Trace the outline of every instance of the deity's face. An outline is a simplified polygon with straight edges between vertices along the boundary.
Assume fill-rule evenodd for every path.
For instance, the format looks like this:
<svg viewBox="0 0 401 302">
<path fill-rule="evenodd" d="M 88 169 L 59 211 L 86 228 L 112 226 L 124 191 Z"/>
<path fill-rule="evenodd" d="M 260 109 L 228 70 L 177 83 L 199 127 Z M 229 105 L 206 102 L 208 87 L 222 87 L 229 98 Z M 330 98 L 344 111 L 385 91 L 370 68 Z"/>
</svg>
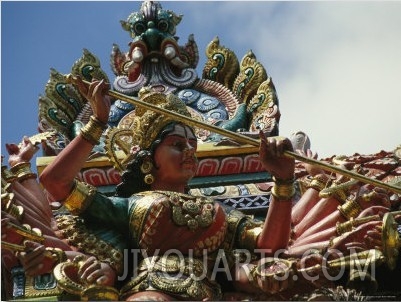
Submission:
<svg viewBox="0 0 401 302">
<path fill-rule="evenodd" d="M 158 146 L 155 151 L 154 158 L 156 169 L 153 174 L 156 181 L 164 184 L 173 186 L 178 185 L 186 185 L 191 178 L 195 176 L 198 165 L 198 161 L 195 155 L 197 147 L 197 139 L 190 127 L 179 124 L 176 124 L 173 131 L 168 134 Z"/>
</svg>

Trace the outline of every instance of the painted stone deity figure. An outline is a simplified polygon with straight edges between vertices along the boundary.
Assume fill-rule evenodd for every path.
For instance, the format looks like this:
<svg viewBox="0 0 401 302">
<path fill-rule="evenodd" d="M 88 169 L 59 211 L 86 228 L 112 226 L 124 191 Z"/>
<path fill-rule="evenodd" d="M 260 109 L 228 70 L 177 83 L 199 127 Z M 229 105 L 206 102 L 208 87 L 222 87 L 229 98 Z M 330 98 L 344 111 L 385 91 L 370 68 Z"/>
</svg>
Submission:
<svg viewBox="0 0 401 302">
<path fill-rule="evenodd" d="M 106 224 L 122 233 L 129 243 L 129 248 L 145 250 L 147 254 L 155 258 L 145 259 L 135 269 L 135 278 L 123 286 L 121 296 L 125 299 L 160 297 L 167 299 L 176 297 L 199 300 L 208 299 L 216 300 L 223 298 L 220 286 L 212 280 L 207 269 L 205 278 L 196 281 L 187 275 L 183 286 L 182 280 L 166 273 L 163 260 L 173 266 L 179 267 L 178 259 L 157 256 L 158 252 L 167 253 L 173 249 L 181 253 L 188 262 L 203 267 L 202 263 L 197 259 L 205 253 L 211 265 L 215 265 L 213 260 L 222 249 L 230 255 L 235 247 L 250 250 L 260 249 L 265 251 L 266 255 L 271 255 L 279 249 L 286 247 L 290 233 L 291 202 L 295 192 L 294 185 L 294 159 L 283 157 L 282 152 L 292 147 L 289 139 L 279 140 L 272 138 L 268 140 L 261 134 L 260 158 L 264 166 L 276 179 L 273 197 L 267 217 L 264 223 L 252 220 L 238 211 L 227 211 L 220 205 L 204 197 L 186 195 L 187 182 L 196 174 L 197 162 L 195 155 L 197 140 L 192 129 L 169 118 L 153 112 L 137 109 L 134 123 L 133 148 L 125 172 L 122 176 L 123 181 L 117 188 L 117 195 L 113 198 L 104 196 L 92 188 L 74 179 L 92 149 L 94 143 L 99 139 L 107 119 L 110 107 L 109 98 L 103 95 L 107 85 L 102 81 L 95 81 L 87 88 L 80 79 L 75 79 L 76 83 L 83 95 L 87 96 L 93 108 L 94 115 L 78 136 L 71 142 L 41 174 L 40 181 L 55 200 L 61 200 L 71 213 L 83 217 L 88 224 L 93 223 Z M 146 92 L 141 98 L 147 102 L 187 115 L 189 114 L 184 103 L 172 94 L 168 95 L 152 92 Z M 277 290 L 255 280 L 251 286 L 241 285 L 245 289 L 267 291 Z M 151 259 L 161 266 L 161 272 L 153 271 L 154 267 L 146 267 Z M 165 280 L 153 281 L 162 272 Z M 226 256 L 233 259 L 234 255 Z"/>
</svg>

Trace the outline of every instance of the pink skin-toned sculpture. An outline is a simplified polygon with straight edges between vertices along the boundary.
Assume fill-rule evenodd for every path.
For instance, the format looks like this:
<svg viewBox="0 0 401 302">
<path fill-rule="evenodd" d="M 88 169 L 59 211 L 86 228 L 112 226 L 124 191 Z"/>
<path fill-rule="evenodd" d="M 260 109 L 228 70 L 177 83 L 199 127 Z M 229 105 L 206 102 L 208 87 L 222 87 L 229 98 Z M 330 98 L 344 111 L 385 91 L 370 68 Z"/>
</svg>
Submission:
<svg viewBox="0 0 401 302">
<path fill-rule="evenodd" d="M 40 275 L 51 271 L 58 262 L 45 247 L 57 248 L 65 252 L 66 258 L 71 259 L 79 255 L 84 256 L 82 253 L 77 252 L 75 248 L 69 245 L 57 236 L 57 229 L 51 209 L 45 193 L 37 180 L 36 175 L 32 174 L 32 177 L 12 181 L 10 189 L 14 195 L 14 204 L 23 208 L 23 214 L 20 221 L 6 212 L 2 211 L 2 241 L 24 246 L 25 250 L 14 253 L 8 249 L 2 249 L 2 258 L 5 268 L 9 271 L 19 263 L 23 266 L 27 275 Z M 89 257 L 84 262 L 79 272 L 82 279 L 90 283 L 95 282 L 99 284 L 108 285 L 114 284 L 116 277 L 115 271 L 111 269 L 107 263 L 101 263 L 94 257 Z M 24 136 L 20 144 L 6 144 L 6 148 L 9 154 L 8 162 L 11 169 L 21 163 L 29 163 L 39 148 L 32 144 L 28 137 Z M 39 242 L 28 240 L 16 230 L 14 226 L 21 227 L 23 224 L 39 230 L 43 239 Z"/>
</svg>

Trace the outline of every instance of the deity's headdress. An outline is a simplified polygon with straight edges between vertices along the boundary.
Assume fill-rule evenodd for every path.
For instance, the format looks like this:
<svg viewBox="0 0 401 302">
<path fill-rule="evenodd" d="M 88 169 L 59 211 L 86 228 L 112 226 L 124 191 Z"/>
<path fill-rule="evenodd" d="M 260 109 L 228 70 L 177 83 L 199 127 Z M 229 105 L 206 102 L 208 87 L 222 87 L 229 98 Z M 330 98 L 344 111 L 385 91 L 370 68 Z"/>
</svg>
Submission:
<svg viewBox="0 0 401 302">
<path fill-rule="evenodd" d="M 140 150 L 148 150 L 162 129 L 169 124 L 176 121 L 173 117 L 155 112 L 151 110 L 142 108 L 137 105 L 133 117 L 129 127 L 111 129 L 106 136 L 106 151 L 116 168 L 121 171 L 125 170 L 127 164 L 133 159 L 132 148 L 136 148 Z M 183 101 L 173 94 L 164 95 L 163 93 L 153 92 L 148 89 L 142 88 L 139 94 L 140 99 L 144 102 L 149 103 L 158 107 L 190 117 L 191 115 Z M 114 151 L 116 143 L 127 154 L 126 158 L 118 160 Z M 130 136 L 129 140 L 126 136 Z"/>
</svg>

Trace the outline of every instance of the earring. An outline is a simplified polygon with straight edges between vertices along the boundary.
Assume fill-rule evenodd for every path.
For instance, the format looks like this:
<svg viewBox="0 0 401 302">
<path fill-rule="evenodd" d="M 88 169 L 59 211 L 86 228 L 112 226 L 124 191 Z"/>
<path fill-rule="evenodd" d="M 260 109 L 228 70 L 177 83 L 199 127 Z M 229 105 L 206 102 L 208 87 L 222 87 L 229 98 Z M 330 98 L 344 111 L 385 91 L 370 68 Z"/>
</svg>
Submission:
<svg viewBox="0 0 401 302">
<path fill-rule="evenodd" d="M 141 165 L 140 167 L 141 171 L 144 174 L 146 174 L 150 173 L 153 167 L 153 165 L 151 161 L 149 160 L 145 160 Z"/>
<path fill-rule="evenodd" d="M 154 181 L 154 176 L 151 174 L 146 174 L 144 178 L 144 182 L 149 185 L 153 183 Z"/>
<path fill-rule="evenodd" d="M 151 174 L 150 173 L 153 168 L 153 165 L 151 161 L 149 160 L 145 160 L 142 164 L 140 168 L 142 173 L 145 174 L 144 181 L 145 183 L 149 185 L 153 183 L 154 181 L 154 176 Z"/>
</svg>

